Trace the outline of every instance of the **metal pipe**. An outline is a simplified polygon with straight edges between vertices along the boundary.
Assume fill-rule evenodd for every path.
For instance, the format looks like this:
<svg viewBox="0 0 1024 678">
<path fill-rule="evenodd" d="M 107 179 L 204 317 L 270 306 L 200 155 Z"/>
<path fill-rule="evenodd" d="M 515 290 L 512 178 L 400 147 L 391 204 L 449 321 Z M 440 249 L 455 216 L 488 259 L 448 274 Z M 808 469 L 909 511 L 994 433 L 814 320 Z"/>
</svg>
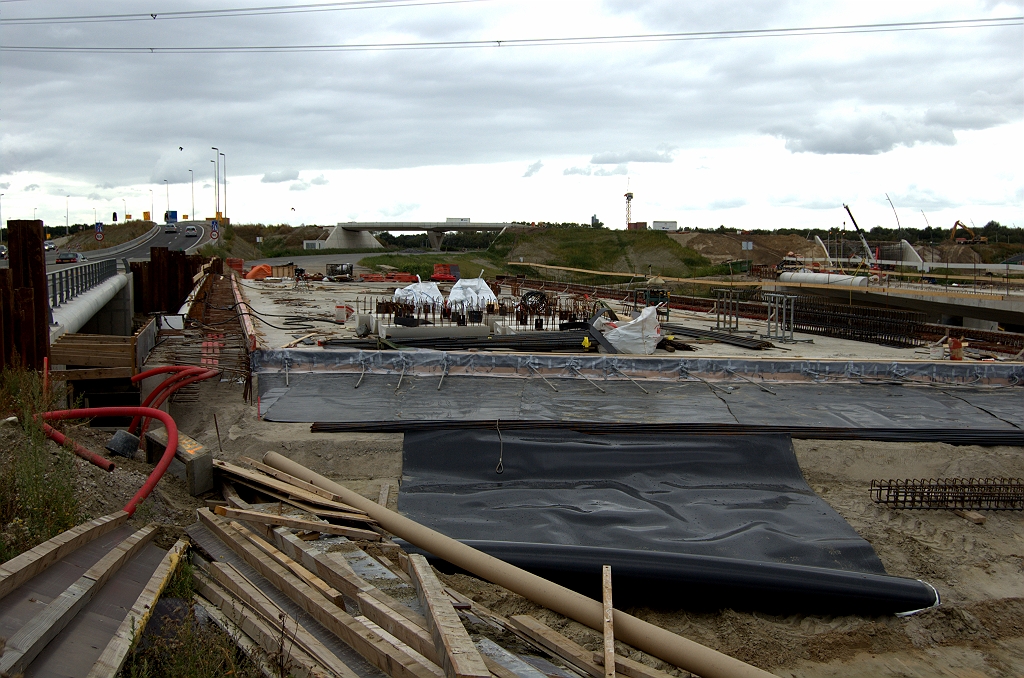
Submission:
<svg viewBox="0 0 1024 678">
<path fill-rule="evenodd" d="M 264 463 L 336 494 L 346 503 L 364 511 L 384 529 L 452 564 L 599 631 L 603 629 L 603 604 L 477 550 L 385 508 L 275 452 L 268 452 L 263 458 Z M 772 674 L 615 609 L 614 624 L 618 639 L 662 660 L 706 678 L 769 678 Z"/>
</svg>

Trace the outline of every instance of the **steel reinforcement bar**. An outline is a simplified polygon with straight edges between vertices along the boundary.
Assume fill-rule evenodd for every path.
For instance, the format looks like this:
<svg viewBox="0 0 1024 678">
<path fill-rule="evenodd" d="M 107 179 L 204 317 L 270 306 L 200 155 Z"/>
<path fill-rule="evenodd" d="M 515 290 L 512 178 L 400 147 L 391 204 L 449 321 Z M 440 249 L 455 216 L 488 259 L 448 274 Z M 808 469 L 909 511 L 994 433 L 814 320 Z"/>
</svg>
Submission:
<svg viewBox="0 0 1024 678">
<path fill-rule="evenodd" d="M 913 509 L 963 509 L 986 510 L 1024 510 L 1024 478 L 944 478 L 933 479 L 872 480 L 870 490 L 873 501 L 892 508 Z"/>
</svg>

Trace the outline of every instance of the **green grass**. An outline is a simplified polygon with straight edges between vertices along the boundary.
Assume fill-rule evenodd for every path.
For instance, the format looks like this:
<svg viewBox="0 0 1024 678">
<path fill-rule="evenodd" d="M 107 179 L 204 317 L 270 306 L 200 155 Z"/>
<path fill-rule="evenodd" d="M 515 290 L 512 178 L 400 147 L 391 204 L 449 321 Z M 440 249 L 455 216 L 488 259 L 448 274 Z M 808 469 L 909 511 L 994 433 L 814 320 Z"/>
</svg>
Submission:
<svg viewBox="0 0 1024 678">
<path fill-rule="evenodd" d="M 3 432 L 5 444 L 0 448 L 0 562 L 3 562 L 80 523 L 82 519 L 74 490 L 78 474 L 75 458 L 68 449 L 53 449 L 46 439 L 40 422 L 34 418 L 37 413 L 53 408 L 62 392 L 47 394 L 50 408 L 45 406 L 40 376 L 34 371 L 5 369 L 0 373 L 0 417 L 18 416 L 20 423 Z"/>
<path fill-rule="evenodd" d="M 469 252 L 467 253 L 434 253 L 418 255 L 385 254 L 363 258 L 359 264 L 378 270 L 383 266 L 391 266 L 399 270 L 420 276 L 422 280 L 428 280 L 433 273 L 434 263 L 455 264 L 460 267 L 461 276 L 469 278 L 477 277 L 482 268 L 486 277 L 493 277 L 498 274 L 507 274 L 510 270 L 500 260 L 495 262 L 495 257 L 483 252 Z"/>
</svg>

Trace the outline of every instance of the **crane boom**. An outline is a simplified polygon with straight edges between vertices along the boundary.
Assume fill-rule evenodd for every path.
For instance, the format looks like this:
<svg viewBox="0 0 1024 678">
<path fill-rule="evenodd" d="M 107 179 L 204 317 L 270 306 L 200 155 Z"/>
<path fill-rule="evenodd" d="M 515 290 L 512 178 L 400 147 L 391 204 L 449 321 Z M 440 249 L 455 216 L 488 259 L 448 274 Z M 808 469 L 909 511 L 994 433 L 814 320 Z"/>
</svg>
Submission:
<svg viewBox="0 0 1024 678">
<path fill-rule="evenodd" d="M 863 232 L 859 227 L 855 219 L 849 206 L 844 203 L 843 206 L 849 215 L 866 253 L 866 260 L 871 264 L 875 264 L 877 263 L 873 253 L 864 236 Z"/>
</svg>

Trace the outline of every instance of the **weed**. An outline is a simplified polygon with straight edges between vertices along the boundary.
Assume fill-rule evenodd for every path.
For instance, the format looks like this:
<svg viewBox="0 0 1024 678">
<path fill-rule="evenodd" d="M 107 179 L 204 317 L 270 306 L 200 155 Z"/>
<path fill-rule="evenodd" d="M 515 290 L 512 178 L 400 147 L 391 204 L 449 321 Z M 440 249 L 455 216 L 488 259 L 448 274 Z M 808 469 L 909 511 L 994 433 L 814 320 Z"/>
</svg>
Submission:
<svg viewBox="0 0 1024 678">
<path fill-rule="evenodd" d="M 119 674 L 120 678 L 220 678 L 227 675 L 236 678 L 260 678 L 261 674 L 256 666 L 241 653 L 231 638 L 212 623 L 203 623 L 195 616 L 194 607 L 190 607 L 188 613 L 178 620 L 164 617 L 160 637 L 146 636 L 129 656 Z"/>
<path fill-rule="evenodd" d="M 0 414 L 7 416 L 13 414 L 19 417 L 21 430 L 5 431 L 4 444 L 0 450 L 0 562 L 5 561 L 34 546 L 76 525 L 81 518 L 75 491 L 77 465 L 71 452 L 65 448 L 50 452 L 40 421 L 35 416 L 51 406 L 64 394 L 50 393 L 44 395 L 40 376 L 31 370 L 5 369 L 0 374 Z"/>
</svg>

